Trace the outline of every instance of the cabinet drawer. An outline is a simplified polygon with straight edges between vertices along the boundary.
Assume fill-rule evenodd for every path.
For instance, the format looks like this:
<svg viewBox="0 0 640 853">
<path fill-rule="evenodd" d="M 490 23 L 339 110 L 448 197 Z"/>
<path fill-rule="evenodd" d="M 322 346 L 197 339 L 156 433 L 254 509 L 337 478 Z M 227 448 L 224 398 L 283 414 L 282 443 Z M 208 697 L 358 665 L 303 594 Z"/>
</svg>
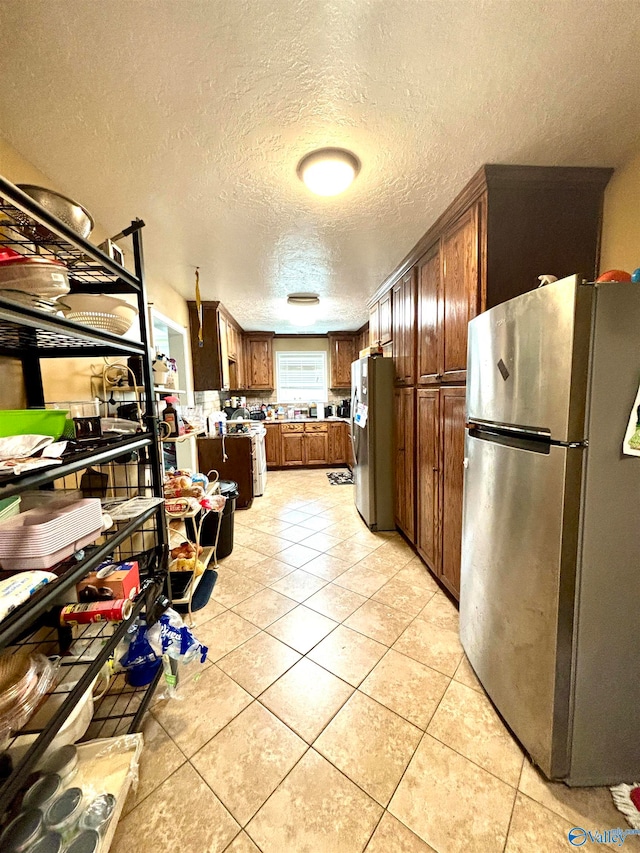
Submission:
<svg viewBox="0 0 640 853">
<path fill-rule="evenodd" d="M 295 432 L 293 433 L 304 432 L 305 427 L 304 423 L 281 423 L 281 430 L 283 433 L 288 432 Z"/>
<path fill-rule="evenodd" d="M 328 431 L 328 423 L 305 423 L 304 428 L 305 432 L 311 432 L 315 433 L 326 432 Z"/>
</svg>

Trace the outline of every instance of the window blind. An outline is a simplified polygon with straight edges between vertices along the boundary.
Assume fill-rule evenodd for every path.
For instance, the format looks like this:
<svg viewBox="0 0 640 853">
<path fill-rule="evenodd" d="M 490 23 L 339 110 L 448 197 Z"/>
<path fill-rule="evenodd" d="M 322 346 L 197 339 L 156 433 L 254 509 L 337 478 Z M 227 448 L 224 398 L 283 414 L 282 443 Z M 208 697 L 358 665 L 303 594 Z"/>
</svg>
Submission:
<svg viewBox="0 0 640 853">
<path fill-rule="evenodd" d="M 277 352 L 276 357 L 277 387 L 278 402 L 319 402 L 327 400 L 327 375 L 326 352 Z"/>
</svg>

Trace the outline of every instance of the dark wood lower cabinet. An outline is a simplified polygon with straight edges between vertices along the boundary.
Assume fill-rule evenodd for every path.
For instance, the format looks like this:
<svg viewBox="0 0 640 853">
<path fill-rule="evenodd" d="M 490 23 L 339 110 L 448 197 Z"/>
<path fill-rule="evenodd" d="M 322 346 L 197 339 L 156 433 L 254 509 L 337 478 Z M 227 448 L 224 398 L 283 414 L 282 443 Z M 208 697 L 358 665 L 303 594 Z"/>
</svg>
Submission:
<svg viewBox="0 0 640 853">
<path fill-rule="evenodd" d="M 328 432 L 316 432 L 304 433 L 304 463 L 307 465 L 320 465 L 328 463 Z"/>
<path fill-rule="evenodd" d="M 197 450 L 200 470 L 204 472 L 215 470 L 219 472 L 220 478 L 237 482 L 239 494 L 236 505 L 237 509 L 242 509 L 250 507 L 253 501 L 254 494 L 253 487 L 253 461 L 251 439 L 248 435 L 226 435 L 224 446 L 221 437 L 205 437 L 197 439 Z"/>
<path fill-rule="evenodd" d="M 419 553 L 436 576 L 440 574 L 440 521 L 439 517 L 440 503 L 439 499 L 440 471 L 440 389 L 418 389 L 416 393 L 417 423 L 416 467 L 416 496 L 417 500 L 416 539 L 415 543 Z"/>
<path fill-rule="evenodd" d="M 436 388 L 397 388 L 395 392 L 396 420 L 396 524 L 416 547 L 421 557 L 433 573 L 455 597 L 459 599 L 462 524 L 463 472 L 465 425 L 465 386 L 441 386 Z M 412 443 L 415 423 L 415 451 Z M 415 418 L 412 405 L 415 392 Z"/>
<path fill-rule="evenodd" d="M 328 453 L 327 458 L 328 464 L 343 464 L 347 462 L 347 443 L 350 441 L 349 436 L 349 426 L 343 423 L 330 423 L 328 426 Z"/>
<path fill-rule="evenodd" d="M 304 464 L 304 442 L 305 437 L 303 432 L 283 432 L 281 438 L 281 463 L 282 467 L 300 466 Z"/>
<path fill-rule="evenodd" d="M 394 393 L 395 413 L 395 517 L 397 526 L 403 531 L 410 541 L 414 542 L 415 522 L 415 496 L 414 479 L 415 475 L 414 442 L 415 421 L 414 406 L 415 392 L 414 388 L 396 388 Z"/>
<path fill-rule="evenodd" d="M 279 424 L 265 424 L 266 433 L 265 440 L 265 447 L 266 459 L 268 467 L 279 467 L 281 464 L 281 433 Z"/>
<path fill-rule="evenodd" d="M 441 455 L 441 486 L 440 490 L 441 512 L 441 533 L 442 551 L 439 577 L 443 584 L 458 598 L 460 590 L 461 541 L 462 533 L 463 475 L 465 428 L 465 403 L 466 389 L 462 387 L 440 387 Z"/>
<path fill-rule="evenodd" d="M 311 422 L 286 422 L 265 424 L 267 432 L 266 441 L 267 466 L 271 468 L 282 467 L 309 467 L 347 464 L 349 458 L 348 449 L 350 447 L 349 426 L 346 422 L 329 422 L 320 420 Z"/>
</svg>

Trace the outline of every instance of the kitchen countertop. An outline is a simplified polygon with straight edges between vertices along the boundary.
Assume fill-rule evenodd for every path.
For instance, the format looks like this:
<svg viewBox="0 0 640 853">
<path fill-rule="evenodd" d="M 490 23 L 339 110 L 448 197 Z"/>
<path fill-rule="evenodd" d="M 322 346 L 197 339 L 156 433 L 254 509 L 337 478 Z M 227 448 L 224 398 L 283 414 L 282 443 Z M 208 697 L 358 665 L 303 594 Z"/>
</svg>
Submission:
<svg viewBox="0 0 640 853">
<path fill-rule="evenodd" d="M 267 424 L 282 423 L 307 423 L 330 422 L 339 422 L 350 423 L 350 418 L 342 418 L 335 416 L 331 417 L 309 418 L 310 417 L 302 418 L 295 418 L 291 419 L 287 418 L 281 420 L 279 419 L 268 419 L 263 421 L 259 421 L 259 423 Z"/>
<path fill-rule="evenodd" d="M 258 423 L 265 424 L 288 423 L 307 423 L 330 422 L 339 422 L 350 423 L 350 419 L 336 416 L 329 416 L 331 417 L 310 418 L 310 417 L 301 418 L 267 419 L 263 420 L 243 419 L 235 419 L 227 421 L 227 423 Z"/>
</svg>

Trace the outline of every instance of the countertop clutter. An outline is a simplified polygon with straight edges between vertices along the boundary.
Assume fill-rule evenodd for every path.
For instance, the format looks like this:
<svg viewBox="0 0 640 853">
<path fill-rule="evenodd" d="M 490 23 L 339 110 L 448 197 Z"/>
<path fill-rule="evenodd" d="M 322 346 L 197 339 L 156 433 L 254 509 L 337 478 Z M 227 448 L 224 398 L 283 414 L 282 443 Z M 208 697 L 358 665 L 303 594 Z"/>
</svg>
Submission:
<svg viewBox="0 0 640 853">
<path fill-rule="evenodd" d="M 4 354 L 21 362 L 27 409 L 0 412 L 0 844 L 1 850 L 46 853 L 107 853 L 143 748 L 141 722 L 156 687 L 163 682 L 166 696 L 175 696 L 181 663 L 207 654 L 166 598 L 169 552 L 157 399 L 144 323 L 137 338 L 122 336 L 147 309 L 143 285 L 141 221 L 124 230 L 132 235 L 135 275 L 87 241 L 91 218 L 80 205 L 51 193 L 16 188 L 0 177 L 0 345 Z M 109 398 L 47 406 L 47 390 L 39 359 L 64 356 L 101 365 L 114 357 L 126 373 L 129 359 L 137 359 L 134 411 L 113 418 Z"/>
</svg>

